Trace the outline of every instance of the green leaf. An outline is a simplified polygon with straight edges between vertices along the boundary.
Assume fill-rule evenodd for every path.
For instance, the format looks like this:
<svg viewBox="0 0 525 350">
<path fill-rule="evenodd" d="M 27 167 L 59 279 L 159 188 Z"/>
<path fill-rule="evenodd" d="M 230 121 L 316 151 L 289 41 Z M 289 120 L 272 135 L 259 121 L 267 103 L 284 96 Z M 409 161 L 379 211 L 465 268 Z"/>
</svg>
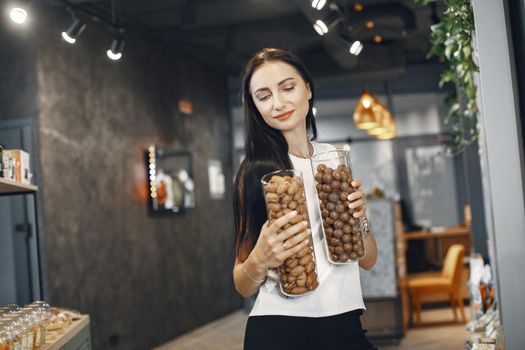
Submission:
<svg viewBox="0 0 525 350">
<path fill-rule="evenodd" d="M 439 87 L 442 88 L 444 84 L 448 83 L 449 82 L 453 82 L 455 79 L 455 74 L 454 72 L 450 70 L 447 70 L 442 72 L 440 81 L 439 82 Z"/>
</svg>

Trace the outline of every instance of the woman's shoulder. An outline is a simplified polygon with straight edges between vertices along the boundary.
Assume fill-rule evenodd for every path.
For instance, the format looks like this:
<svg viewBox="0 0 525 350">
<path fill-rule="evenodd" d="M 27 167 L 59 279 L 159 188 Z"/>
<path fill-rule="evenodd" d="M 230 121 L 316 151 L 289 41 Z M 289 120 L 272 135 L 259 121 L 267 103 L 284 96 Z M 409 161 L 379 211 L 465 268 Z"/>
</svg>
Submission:
<svg viewBox="0 0 525 350">
<path fill-rule="evenodd" d="M 316 154 L 329 151 L 334 150 L 337 148 L 331 144 L 327 143 L 320 143 L 315 141 L 311 141 L 315 151 L 313 152 Z"/>
</svg>

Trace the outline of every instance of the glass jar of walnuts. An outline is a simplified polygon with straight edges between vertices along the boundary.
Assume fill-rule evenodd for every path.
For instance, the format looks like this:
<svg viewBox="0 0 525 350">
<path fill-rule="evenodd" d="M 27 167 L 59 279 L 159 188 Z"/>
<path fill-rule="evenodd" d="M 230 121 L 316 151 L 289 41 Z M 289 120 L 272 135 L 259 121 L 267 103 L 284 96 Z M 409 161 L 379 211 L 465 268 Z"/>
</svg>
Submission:
<svg viewBox="0 0 525 350">
<path fill-rule="evenodd" d="M 304 184 L 301 172 L 297 170 L 281 170 L 264 175 L 261 180 L 270 224 L 280 217 L 292 211 L 297 211 L 298 215 L 283 227 L 281 231 L 285 230 L 289 227 L 302 221 L 307 221 L 308 227 L 304 229 L 309 229 L 311 225 L 308 213 L 304 188 Z M 277 268 L 279 275 L 280 287 L 283 294 L 287 296 L 296 296 L 305 295 L 316 289 L 318 285 L 318 275 L 312 238 L 310 234 L 309 244 L 299 252 L 286 259 L 284 263 Z"/>
</svg>

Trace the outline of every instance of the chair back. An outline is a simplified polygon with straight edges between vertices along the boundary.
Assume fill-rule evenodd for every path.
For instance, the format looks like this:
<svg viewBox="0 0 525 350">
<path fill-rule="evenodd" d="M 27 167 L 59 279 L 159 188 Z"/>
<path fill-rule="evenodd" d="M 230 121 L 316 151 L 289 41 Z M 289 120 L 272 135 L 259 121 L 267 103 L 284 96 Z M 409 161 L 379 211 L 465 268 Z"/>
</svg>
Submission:
<svg viewBox="0 0 525 350">
<path fill-rule="evenodd" d="M 451 279 L 453 284 L 457 286 L 460 282 L 464 253 L 465 247 L 461 244 L 454 244 L 449 247 L 444 263 L 442 271 L 442 276 L 446 277 Z"/>
</svg>

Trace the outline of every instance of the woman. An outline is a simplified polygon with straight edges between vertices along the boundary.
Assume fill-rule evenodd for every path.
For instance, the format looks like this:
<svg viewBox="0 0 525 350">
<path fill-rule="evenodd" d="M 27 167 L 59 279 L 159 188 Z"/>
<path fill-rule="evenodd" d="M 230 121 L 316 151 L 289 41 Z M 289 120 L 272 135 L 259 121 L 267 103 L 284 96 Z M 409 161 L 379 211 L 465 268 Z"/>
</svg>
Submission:
<svg viewBox="0 0 525 350">
<path fill-rule="evenodd" d="M 242 94 L 245 116 L 245 138 L 246 156 L 236 176 L 234 198 L 234 205 L 236 228 L 236 259 L 233 271 L 235 287 L 242 296 L 247 297 L 259 292 L 247 323 L 244 350 L 259 349 L 367 349 L 373 348 L 364 334 L 359 317 L 364 307 L 360 285 L 358 265 L 368 270 L 374 265 L 377 253 L 372 233 L 363 238 L 366 254 L 358 263 L 336 266 L 329 264 L 324 249 L 318 215 L 315 209 L 318 206 L 309 159 L 316 153 L 334 149 L 334 146 L 309 141 L 308 132 L 314 141 L 317 133 L 313 113 L 314 86 L 311 77 L 295 55 L 281 49 L 262 49 L 245 66 L 242 82 Z M 295 298 L 288 298 L 280 294 L 277 282 L 266 278 L 269 270 L 277 267 L 308 244 L 309 231 L 304 231 L 308 223 L 300 222 L 277 234 L 297 213 L 291 212 L 269 225 L 260 180 L 263 175 L 272 171 L 292 168 L 303 171 L 314 247 L 319 275 L 319 286 L 310 294 Z M 350 208 L 354 210 L 354 218 L 365 216 L 366 207 L 364 193 L 359 189 L 361 182 L 355 179 L 352 184 L 357 190 L 349 196 Z"/>
</svg>

